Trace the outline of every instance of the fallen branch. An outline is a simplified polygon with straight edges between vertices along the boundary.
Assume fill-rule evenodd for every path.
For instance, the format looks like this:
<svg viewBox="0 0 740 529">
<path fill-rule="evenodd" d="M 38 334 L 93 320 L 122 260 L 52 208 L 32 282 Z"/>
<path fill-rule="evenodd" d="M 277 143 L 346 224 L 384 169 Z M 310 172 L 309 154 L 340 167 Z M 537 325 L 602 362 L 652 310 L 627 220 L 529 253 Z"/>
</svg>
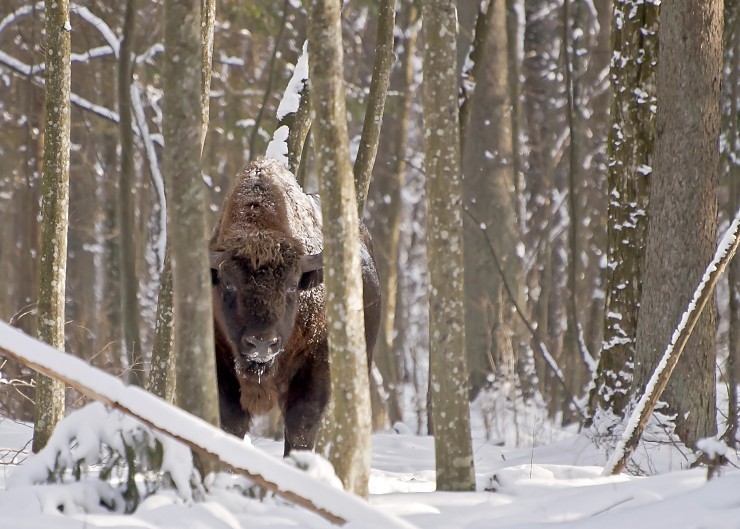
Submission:
<svg viewBox="0 0 740 529">
<path fill-rule="evenodd" d="M 4 322 L 0 322 L 0 350 L 27 366 L 50 377 L 60 380 L 81 393 L 138 419 L 152 428 L 186 444 L 203 458 L 216 459 L 234 471 L 249 478 L 262 487 L 287 500 L 318 514 L 332 523 L 340 525 L 356 520 L 375 527 L 410 529 L 414 527 L 404 521 L 378 511 L 359 498 L 315 479 L 300 471 L 290 467 L 239 439 L 137 387 L 123 385 L 121 380 L 89 365 L 79 358 L 62 352 L 27 335 Z"/>
<path fill-rule="evenodd" d="M 647 422 L 663 392 L 690 336 L 692 331 L 709 299 L 720 276 L 736 252 L 740 238 L 740 209 L 719 245 L 712 260 L 709 264 L 678 326 L 675 330 L 661 360 L 647 384 L 644 392 L 632 414 L 622 435 L 604 469 L 602 475 L 615 475 L 622 471 L 637 446 Z"/>
</svg>

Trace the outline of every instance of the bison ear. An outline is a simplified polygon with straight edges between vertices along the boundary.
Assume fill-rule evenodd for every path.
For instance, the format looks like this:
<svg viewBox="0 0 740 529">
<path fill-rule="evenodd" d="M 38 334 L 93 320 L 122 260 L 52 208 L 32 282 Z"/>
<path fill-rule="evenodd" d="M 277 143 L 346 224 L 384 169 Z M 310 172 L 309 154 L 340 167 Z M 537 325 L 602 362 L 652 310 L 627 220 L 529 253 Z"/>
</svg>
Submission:
<svg viewBox="0 0 740 529">
<path fill-rule="evenodd" d="M 220 279 L 218 275 L 218 270 L 214 268 L 210 268 L 211 274 L 211 282 L 213 286 L 218 285 L 220 281 Z"/>
<path fill-rule="evenodd" d="M 300 266 L 302 274 L 299 283 L 299 290 L 307 290 L 315 287 L 319 285 L 323 282 L 323 262 L 322 253 L 300 256 Z"/>
</svg>

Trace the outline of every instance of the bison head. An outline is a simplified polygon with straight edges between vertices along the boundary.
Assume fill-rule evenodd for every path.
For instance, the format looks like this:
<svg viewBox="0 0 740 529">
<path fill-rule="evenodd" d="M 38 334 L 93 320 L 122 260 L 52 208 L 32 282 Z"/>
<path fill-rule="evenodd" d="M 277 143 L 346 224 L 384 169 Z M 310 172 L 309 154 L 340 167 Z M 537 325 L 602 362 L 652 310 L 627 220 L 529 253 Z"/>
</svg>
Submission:
<svg viewBox="0 0 740 529">
<path fill-rule="evenodd" d="M 306 255 L 301 244 L 295 239 L 262 232 L 238 238 L 226 247 L 211 252 L 212 295 L 215 323 L 226 337 L 233 355 L 237 372 L 255 372 L 260 374 L 272 364 L 276 356 L 282 352 L 293 331 L 297 315 L 300 291 L 312 288 L 322 282 L 322 254 Z"/>
</svg>

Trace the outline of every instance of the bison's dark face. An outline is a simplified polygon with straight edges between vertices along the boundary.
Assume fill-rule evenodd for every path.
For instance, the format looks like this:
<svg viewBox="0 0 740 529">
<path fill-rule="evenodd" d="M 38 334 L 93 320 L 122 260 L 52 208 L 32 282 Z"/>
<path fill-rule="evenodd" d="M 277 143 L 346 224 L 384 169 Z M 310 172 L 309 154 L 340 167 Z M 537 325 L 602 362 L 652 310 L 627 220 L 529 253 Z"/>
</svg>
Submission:
<svg viewBox="0 0 740 529">
<path fill-rule="evenodd" d="M 215 323 L 228 338 L 237 373 L 253 372 L 261 375 L 282 351 L 292 334 L 298 309 L 299 292 L 317 286 L 322 280 L 322 255 L 301 255 L 299 250 L 282 244 L 267 259 L 254 257 L 244 250 L 211 252 L 212 293 Z"/>
</svg>

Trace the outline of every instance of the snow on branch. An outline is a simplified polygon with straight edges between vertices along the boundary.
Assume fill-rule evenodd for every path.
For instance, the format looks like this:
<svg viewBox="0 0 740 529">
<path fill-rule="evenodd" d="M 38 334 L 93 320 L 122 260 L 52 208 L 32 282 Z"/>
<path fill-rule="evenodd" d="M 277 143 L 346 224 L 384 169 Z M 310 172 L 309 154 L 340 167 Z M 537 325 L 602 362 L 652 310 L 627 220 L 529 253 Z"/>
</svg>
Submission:
<svg viewBox="0 0 740 529">
<path fill-rule="evenodd" d="M 673 334 L 660 362 L 653 373 L 625 428 L 623 433 L 603 471 L 604 477 L 621 472 L 637 446 L 643 431 L 680 357 L 693 329 L 712 293 L 720 276 L 736 252 L 740 238 L 740 210 L 738 210 L 731 225 L 720 242 L 714 256 L 697 287 L 689 304 Z"/>
<path fill-rule="evenodd" d="M 159 271 L 161 272 L 164 262 L 166 246 L 166 204 L 163 179 L 159 167 L 155 144 L 162 146 L 162 141 L 150 133 L 144 109 L 141 102 L 142 92 L 137 83 L 132 83 L 131 88 L 132 107 L 134 111 L 135 131 L 143 143 L 153 185 L 160 205 L 159 220 L 159 236 L 155 243 Z M 108 45 L 93 48 L 84 53 L 72 55 L 72 62 L 84 62 L 91 59 L 113 55 L 116 59 L 120 51 L 120 41 L 108 24 L 85 7 L 71 2 L 69 10 L 97 29 Z M 45 64 L 30 65 L 0 50 L 0 64 L 28 78 L 39 86 L 44 86 L 44 76 Z M 118 124 L 120 117 L 118 113 L 106 107 L 92 102 L 74 93 L 70 93 L 70 102 L 79 108 L 93 113 L 104 119 Z M 19 19 L 46 8 L 43 1 L 35 4 L 21 7 L 0 21 L 0 33 Z M 164 48 L 161 43 L 157 43 L 133 59 L 135 63 L 144 63 L 149 61 L 156 55 L 163 52 Z"/>
<path fill-rule="evenodd" d="M 0 349 L 23 364 L 51 377 L 61 380 L 81 393 L 138 419 L 152 428 L 184 443 L 205 458 L 215 458 L 238 473 L 245 475 L 264 488 L 285 499 L 317 513 L 333 523 L 341 525 L 351 522 L 370 527 L 413 529 L 409 523 L 378 511 L 361 499 L 318 480 L 266 454 L 260 450 L 138 387 L 124 385 L 122 381 L 88 364 L 81 359 L 65 353 L 34 339 L 4 322 L 0 322 Z"/>
</svg>

